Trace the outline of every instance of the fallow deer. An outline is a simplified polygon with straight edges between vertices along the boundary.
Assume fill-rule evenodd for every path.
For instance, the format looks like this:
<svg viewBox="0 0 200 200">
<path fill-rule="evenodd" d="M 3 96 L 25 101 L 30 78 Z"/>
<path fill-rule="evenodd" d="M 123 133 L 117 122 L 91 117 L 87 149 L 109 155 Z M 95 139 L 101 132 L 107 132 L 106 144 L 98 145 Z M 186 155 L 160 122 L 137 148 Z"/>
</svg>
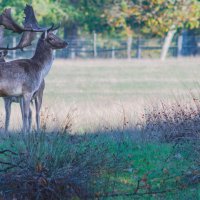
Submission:
<svg viewBox="0 0 200 200">
<path fill-rule="evenodd" d="M 19 97 L 23 99 L 23 131 L 26 132 L 29 127 L 29 116 L 30 104 L 31 100 L 39 89 L 44 79 L 48 73 L 51 68 L 53 61 L 53 50 L 65 48 L 69 44 L 55 35 L 54 31 L 60 27 L 53 28 L 54 26 L 48 29 L 38 28 L 36 19 L 32 10 L 33 15 L 32 19 L 26 16 L 25 20 L 25 24 L 30 25 L 20 29 L 21 32 L 28 33 L 28 37 L 27 36 L 23 38 L 23 35 L 21 40 L 19 44 L 24 44 L 20 46 L 12 48 L 0 48 L 4 50 L 21 49 L 26 46 L 30 45 L 33 38 L 31 33 L 38 32 L 43 32 L 39 40 L 33 57 L 29 59 L 20 59 L 4 63 L 0 63 L 0 97 Z M 11 17 L 11 15 L 4 15 L 4 18 L 8 19 L 8 22 L 6 24 L 2 19 L 2 14 L 0 17 L 0 25 L 4 25 L 6 29 L 16 30 L 12 26 L 16 27 L 16 24 Z M 29 6 L 28 11 L 33 8 Z M 29 38 L 26 41 L 24 38 Z M 26 12 L 27 6 L 25 9 L 25 14 Z M 37 104 L 36 107 L 37 110 Z"/>
<path fill-rule="evenodd" d="M 24 113 L 23 106 L 23 102 L 21 97 L 13 96 L 9 97 L 4 97 L 4 103 L 6 115 L 5 120 L 5 130 L 7 133 L 10 120 L 11 109 L 11 105 L 13 102 L 21 104 L 20 105 L 20 106 L 22 117 L 22 121 L 23 119 L 23 111 Z M 34 100 L 35 104 L 36 114 L 36 119 L 37 131 L 39 131 L 40 127 L 40 115 L 39 115 L 42 103 L 43 96 L 43 92 L 45 87 L 45 82 L 44 79 L 42 83 L 40 86 L 38 91 L 36 91 L 32 98 L 32 103 Z M 0 63 L 2 62 L 6 62 L 5 57 L 7 56 L 8 52 L 8 50 L 4 50 L 0 52 Z M 29 130 L 31 129 L 32 119 L 32 112 L 30 108 L 29 113 Z"/>
</svg>

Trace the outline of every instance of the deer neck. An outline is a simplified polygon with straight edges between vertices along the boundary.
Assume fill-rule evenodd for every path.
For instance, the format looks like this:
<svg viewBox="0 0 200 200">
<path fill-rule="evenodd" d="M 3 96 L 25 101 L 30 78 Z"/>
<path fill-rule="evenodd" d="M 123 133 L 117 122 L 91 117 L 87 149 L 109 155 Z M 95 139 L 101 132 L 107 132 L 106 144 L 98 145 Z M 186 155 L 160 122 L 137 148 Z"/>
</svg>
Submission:
<svg viewBox="0 0 200 200">
<path fill-rule="evenodd" d="M 32 60 L 36 63 L 39 68 L 39 72 L 41 73 L 42 78 L 44 78 L 48 73 L 51 68 L 54 57 L 53 55 L 53 51 L 46 43 L 45 45 L 45 41 L 41 39 L 39 39 L 34 56 L 33 55 Z"/>
</svg>

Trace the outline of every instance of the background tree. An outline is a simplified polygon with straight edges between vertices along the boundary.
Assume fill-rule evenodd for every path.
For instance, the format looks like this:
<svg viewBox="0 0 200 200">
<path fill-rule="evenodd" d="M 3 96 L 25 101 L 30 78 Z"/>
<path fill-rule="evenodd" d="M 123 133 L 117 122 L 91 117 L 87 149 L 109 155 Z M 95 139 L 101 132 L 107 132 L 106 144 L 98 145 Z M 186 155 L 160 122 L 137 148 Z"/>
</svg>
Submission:
<svg viewBox="0 0 200 200">
<path fill-rule="evenodd" d="M 36 13 L 39 23 L 47 25 L 48 24 L 61 22 L 64 31 L 59 32 L 66 38 L 72 36 L 76 38 L 80 35 L 89 34 L 95 31 L 95 32 L 110 36 L 121 37 L 127 36 L 128 37 L 132 36 L 165 37 L 165 41 L 163 47 L 161 55 L 162 60 L 166 57 L 169 47 L 175 33 L 179 32 L 184 29 L 190 29 L 199 28 L 200 24 L 200 1 L 196 0 L 119 0 L 61 0 L 57 1 L 53 0 L 0 0 L 1 3 L 0 12 L 7 7 L 11 7 L 14 17 L 18 22 L 22 22 L 24 18 L 23 9 L 27 3 L 32 4 Z"/>
<path fill-rule="evenodd" d="M 189 29 L 198 28 L 200 24 L 199 25 L 200 13 L 200 2 L 196 0 L 172 0 L 174 1 L 168 0 L 155 0 L 151 1 L 150 0 L 146 1 L 143 1 L 142 6 L 143 4 L 143 13 L 146 12 L 147 14 L 140 17 L 146 22 L 145 24 L 149 27 L 153 34 L 154 33 L 162 36 L 166 36 L 165 40 L 161 54 L 161 59 L 163 60 L 166 58 L 169 47 L 175 33 L 185 28 Z"/>
<path fill-rule="evenodd" d="M 182 29 L 187 28 L 191 29 L 200 27 L 199 19 L 200 21 L 200 2 L 197 0 L 142 0 L 137 0 L 133 1 L 129 0 L 124 0 L 120 1 L 116 1 L 111 10 L 107 9 L 105 12 L 107 16 L 108 22 L 118 29 L 121 29 L 129 34 L 137 33 L 135 34 L 146 34 L 154 36 L 165 36 L 165 40 L 162 51 L 161 55 L 161 59 L 165 59 L 171 42 L 176 32 Z"/>
</svg>

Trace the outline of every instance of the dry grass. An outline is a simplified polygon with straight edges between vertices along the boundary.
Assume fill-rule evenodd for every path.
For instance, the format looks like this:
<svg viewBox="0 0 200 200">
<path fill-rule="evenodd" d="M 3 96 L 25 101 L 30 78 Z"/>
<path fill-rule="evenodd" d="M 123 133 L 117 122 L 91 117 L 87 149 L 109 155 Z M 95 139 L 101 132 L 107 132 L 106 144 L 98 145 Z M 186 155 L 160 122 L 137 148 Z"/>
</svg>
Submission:
<svg viewBox="0 0 200 200">
<path fill-rule="evenodd" d="M 129 126 L 136 124 L 146 109 L 150 109 L 153 105 L 158 105 L 161 101 L 165 103 L 170 104 L 178 100 L 184 103 L 191 100 L 191 91 L 198 97 L 200 75 L 199 71 L 200 65 L 200 59 L 189 58 L 187 59 L 174 59 L 163 62 L 156 60 L 66 60 L 55 60 L 53 67 L 46 79 L 46 85 L 44 97 L 44 101 L 42 111 L 47 119 L 48 114 L 47 126 L 50 130 L 63 124 L 68 113 L 72 114 L 73 122 L 72 132 L 79 132 L 92 131 L 96 129 L 102 129 L 102 127 L 122 127 L 125 112 Z M 11 129 L 18 129 L 21 125 L 21 117 L 18 105 L 13 105 L 13 113 L 11 121 Z M 2 105 L 1 106 L 1 120 L 4 121 L 4 115 Z"/>
</svg>

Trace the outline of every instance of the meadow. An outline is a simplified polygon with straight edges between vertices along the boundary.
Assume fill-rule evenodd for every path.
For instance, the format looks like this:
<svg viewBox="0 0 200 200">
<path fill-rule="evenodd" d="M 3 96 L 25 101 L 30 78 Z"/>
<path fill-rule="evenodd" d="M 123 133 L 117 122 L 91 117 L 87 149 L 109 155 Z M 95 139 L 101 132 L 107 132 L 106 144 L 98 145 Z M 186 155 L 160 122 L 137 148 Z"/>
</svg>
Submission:
<svg viewBox="0 0 200 200">
<path fill-rule="evenodd" d="M 200 65 L 198 59 L 189 59 L 173 60 L 174 59 L 164 62 L 157 60 L 129 60 L 86 60 L 82 61 L 76 60 L 56 60 L 52 69 L 46 80 L 46 86 L 44 100 L 44 106 L 51 108 L 54 114 L 58 113 L 62 120 L 66 112 L 73 112 L 74 120 L 74 131 L 81 132 L 88 131 L 105 126 L 121 126 L 125 114 L 131 125 L 137 123 L 146 109 L 150 109 L 154 106 L 158 106 L 163 102 L 170 104 L 177 100 L 184 103 L 191 100 L 191 93 L 198 96 L 200 75 L 199 70 Z"/>
<path fill-rule="evenodd" d="M 11 131 L 10 135 L 1 134 L 0 152 L 1 156 L 0 163 L 0 185 L 1 197 L 5 199 L 13 198 L 20 199 L 185 199 L 200 199 L 200 176 L 199 159 L 200 105 L 199 101 L 200 59 L 189 58 L 185 59 L 168 60 L 164 62 L 157 60 L 55 60 L 52 70 L 46 79 L 46 86 L 41 116 L 42 128 L 41 133 L 32 132 L 28 135 L 21 134 L 19 130 L 21 125 L 18 105 L 13 105 L 13 110 Z M 4 117 L 2 105 L 1 106 L 1 121 L 2 131 Z"/>
<path fill-rule="evenodd" d="M 163 62 L 156 60 L 67 60 L 55 60 L 52 68 L 46 79 L 46 86 L 44 94 L 43 113 L 47 113 L 62 122 L 68 114 L 73 115 L 74 122 L 73 127 L 73 132 L 80 132 L 89 131 L 104 126 L 117 126 L 122 121 L 125 113 L 131 124 L 136 124 L 146 109 L 150 109 L 154 106 L 158 106 L 163 102 L 170 104 L 175 101 L 179 101 L 184 103 L 191 100 L 191 93 L 198 96 L 200 75 L 199 70 L 200 65 L 198 59 L 187 58 L 189 59 L 174 59 Z M 13 109 L 16 114 L 12 118 L 12 128 L 19 129 L 19 123 L 21 126 L 21 117 L 18 105 L 13 104 Z M 3 122 L 3 109 L 1 100 L 1 117 Z M 17 115 L 19 120 L 15 120 Z"/>
</svg>

